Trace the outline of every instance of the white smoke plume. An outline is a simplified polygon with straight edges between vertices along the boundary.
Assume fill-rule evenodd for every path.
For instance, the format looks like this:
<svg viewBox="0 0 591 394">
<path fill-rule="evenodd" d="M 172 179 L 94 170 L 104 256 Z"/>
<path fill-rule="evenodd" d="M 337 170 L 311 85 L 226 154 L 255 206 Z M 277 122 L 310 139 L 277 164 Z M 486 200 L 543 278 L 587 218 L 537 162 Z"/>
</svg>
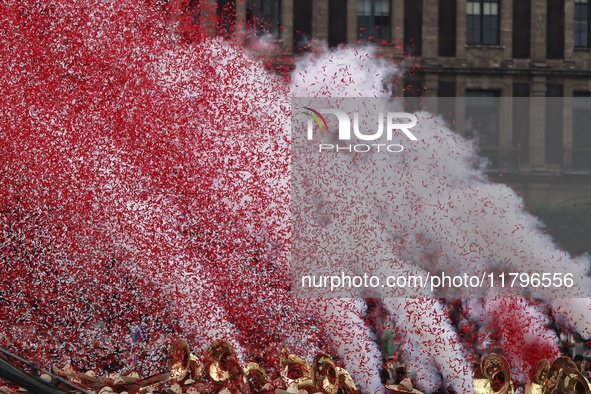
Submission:
<svg viewBox="0 0 591 394">
<path fill-rule="evenodd" d="M 524 209 L 523 201 L 508 186 L 492 183 L 483 172 L 472 143 L 450 130 L 442 119 L 426 112 L 415 113 L 419 120 L 413 131 L 419 141 L 406 144 L 403 153 L 389 156 L 366 154 L 316 155 L 304 161 L 308 172 L 302 180 L 307 199 L 298 210 L 314 212 L 311 217 L 326 216 L 336 218 L 350 206 L 351 201 L 363 201 L 365 215 L 361 222 L 344 220 L 319 226 L 312 222 L 306 224 L 316 231 L 307 239 L 312 249 L 321 247 L 326 256 L 339 256 L 344 265 L 360 272 L 390 272 L 400 274 L 405 269 L 416 273 L 444 271 L 452 275 L 467 273 L 477 275 L 489 272 L 556 272 L 572 274 L 574 285 L 570 295 L 588 297 L 591 282 L 587 276 L 589 262 L 587 258 L 574 259 L 556 247 L 551 238 L 540 230 L 541 223 Z M 441 376 L 460 392 L 470 392 L 472 377 L 458 337 L 448 322 L 447 314 L 436 301 L 388 299 L 384 301 L 406 338 L 404 349 L 423 389 L 432 390 L 439 386 Z M 298 97 L 389 97 L 388 81 L 398 73 L 396 69 L 376 59 L 370 48 L 336 50 L 304 59 L 297 65 L 292 77 L 292 95 Z M 534 302 L 523 300 L 514 303 L 516 309 L 503 308 L 502 301 L 488 301 L 475 317 L 485 325 L 493 321 L 505 325 L 514 320 L 522 320 L 523 329 L 511 333 L 528 345 L 535 339 L 553 352 L 558 348 L 555 333 L 547 329 L 548 319 Z M 564 314 L 572 327 L 587 336 L 591 328 L 588 299 L 576 300 L 553 300 L 554 313 Z M 524 383 L 532 361 L 519 352 L 522 348 L 505 349 L 513 356 L 516 382 Z M 350 233 L 359 239 L 355 255 L 344 255 L 340 247 L 351 244 Z M 530 295 L 555 299 L 556 294 L 537 292 Z M 372 253 L 386 240 L 389 250 Z M 521 291 L 511 290 L 505 296 L 520 297 Z M 392 103 L 390 110 L 401 109 L 400 101 Z M 403 262 L 404 267 L 390 261 Z M 437 350 L 425 350 L 435 345 Z"/>
</svg>

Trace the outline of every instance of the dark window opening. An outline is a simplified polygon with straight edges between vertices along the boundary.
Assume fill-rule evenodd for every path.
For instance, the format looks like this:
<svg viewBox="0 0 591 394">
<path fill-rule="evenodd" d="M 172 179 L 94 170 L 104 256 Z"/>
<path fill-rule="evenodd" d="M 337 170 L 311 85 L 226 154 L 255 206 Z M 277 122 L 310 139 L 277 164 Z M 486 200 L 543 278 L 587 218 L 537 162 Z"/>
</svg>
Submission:
<svg viewBox="0 0 591 394">
<path fill-rule="evenodd" d="M 299 0 L 294 2 L 293 31 L 293 37 L 294 43 L 293 48 L 294 52 L 303 52 L 309 50 L 312 36 L 312 0 Z"/>
<path fill-rule="evenodd" d="M 478 146 L 494 147 L 498 146 L 499 121 L 500 93 L 498 90 L 466 90 L 466 106 L 465 113 L 466 117 L 465 128 L 465 135 L 475 141 Z"/>
<path fill-rule="evenodd" d="M 589 125 L 591 125 L 591 92 L 575 92 L 573 96 L 573 122 L 572 143 L 573 143 L 571 156 L 572 164 L 572 169 L 580 171 L 582 170 L 587 171 L 591 171 L 591 129 Z"/>
<path fill-rule="evenodd" d="M 329 10 L 328 33 L 328 41 L 329 47 L 335 47 L 341 44 L 345 44 L 347 41 L 347 0 L 329 0 Z"/>
<path fill-rule="evenodd" d="M 440 81 L 439 83 L 437 97 L 438 95 L 438 111 L 446 121 L 449 128 L 456 131 L 455 122 L 455 110 L 456 84 L 455 77 L 447 77 L 451 79 L 447 81 Z"/>
<path fill-rule="evenodd" d="M 227 36 L 233 33 L 235 29 L 236 25 L 236 5 L 234 1 L 228 0 L 217 0 L 217 21 L 216 25 L 218 34 L 223 36 Z"/>
<path fill-rule="evenodd" d="M 521 83 L 515 82 L 513 86 L 512 113 L 513 113 L 512 130 L 512 144 L 516 151 L 515 154 L 518 155 L 518 164 L 529 163 L 530 115 L 530 83 Z"/>
<path fill-rule="evenodd" d="M 405 86 L 404 91 L 404 107 L 406 112 L 411 112 L 420 111 L 422 106 L 423 83 L 419 75 L 415 75 L 404 78 L 404 82 Z"/>
<path fill-rule="evenodd" d="M 421 56 L 422 52 L 422 33 L 423 5 L 422 1 L 408 0 L 404 0 L 404 20 L 409 22 L 404 23 L 404 49 L 406 53 L 417 56 Z"/>
<path fill-rule="evenodd" d="M 565 26 L 564 22 L 565 10 L 564 12 L 565 5 L 564 0 L 547 0 L 547 26 L 546 49 L 546 55 L 548 59 L 563 59 L 564 55 L 564 45 L 565 37 L 564 32 Z"/>
<path fill-rule="evenodd" d="M 499 128 L 500 106 L 500 91 L 496 90 L 467 90 L 466 93 L 464 131 L 464 136 L 473 141 L 481 155 L 488 159 L 489 168 L 498 169 L 502 166 L 504 153 L 499 148 Z"/>
<path fill-rule="evenodd" d="M 564 88 L 562 84 L 549 83 L 547 86 L 546 97 L 553 98 L 546 100 L 545 117 L 545 162 L 548 164 L 562 164 L 563 156 L 563 105 Z"/>
<path fill-rule="evenodd" d="M 512 45 L 513 58 L 526 59 L 530 57 L 531 39 L 531 0 L 520 0 L 513 2 L 513 22 Z"/>
<path fill-rule="evenodd" d="M 456 57 L 456 43 L 457 39 L 456 34 L 457 4 L 457 0 L 440 0 L 439 4 L 438 27 L 439 32 L 438 37 L 438 52 L 439 56 L 448 57 Z"/>
<path fill-rule="evenodd" d="M 281 0 L 248 0 L 246 6 L 246 19 L 248 24 L 255 29 L 258 36 L 269 34 L 276 38 L 280 38 L 281 26 Z"/>
</svg>

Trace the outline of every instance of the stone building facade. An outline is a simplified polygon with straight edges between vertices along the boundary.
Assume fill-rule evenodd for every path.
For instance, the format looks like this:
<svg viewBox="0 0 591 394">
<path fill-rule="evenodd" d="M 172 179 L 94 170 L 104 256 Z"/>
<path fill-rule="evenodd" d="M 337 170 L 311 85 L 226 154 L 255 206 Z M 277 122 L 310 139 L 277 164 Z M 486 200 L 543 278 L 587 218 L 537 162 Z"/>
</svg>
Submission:
<svg viewBox="0 0 591 394">
<path fill-rule="evenodd" d="M 420 96 L 430 111 L 442 113 L 459 134 L 486 135 L 481 142 L 481 153 L 490 160 L 489 175 L 510 185 L 521 194 L 529 205 L 591 204 L 591 0 L 244 0 L 235 2 L 227 0 L 206 0 L 219 9 L 231 8 L 238 26 L 254 16 L 275 22 L 270 25 L 282 27 L 274 32 L 287 50 L 297 55 L 312 40 L 322 41 L 332 46 L 370 41 L 376 44 L 384 55 L 397 61 L 406 73 L 404 83 L 398 84 L 397 95 L 409 98 Z M 496 114 L 496 120 L 489 117 L 490 113 Z"/>
</svg>

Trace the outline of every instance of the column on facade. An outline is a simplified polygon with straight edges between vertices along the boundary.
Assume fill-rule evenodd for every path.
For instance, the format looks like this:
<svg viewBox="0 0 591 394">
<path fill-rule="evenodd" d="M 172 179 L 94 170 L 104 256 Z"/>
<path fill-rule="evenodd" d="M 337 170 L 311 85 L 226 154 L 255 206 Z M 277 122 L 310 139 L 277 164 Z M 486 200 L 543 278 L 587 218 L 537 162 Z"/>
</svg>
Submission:
<svg viewBox="0 0 591 394">
<path fill-rule="evenodd" d="M 466 61 L 467 58 L 466 43 L 467 19 L 466 1 L 457 1 L 457 16 L 456 29 L 457 33 L 456 38 L 456 56 L 459 61 Z"/>
<path fill-rule="evenodd" d="M 512 59 L 512 45 L 513 37 L 512 33 L 513 29 L 513 0 L 503 0 L 500 9 L 500 44 L 503 49 L 503 59 Z"/>
<path fill-rule="evenodd" d="M 284 49 L 290 53 L 293 52 L 293 12 L 294 0 L 282 0 L 281 19 L 282 30 L 281 31 L 281 40 L 284 46 Z"/>
<path fill-rule="evenodd" d="M 531 39 L 531 59 L 533 64 L 546 64 L 546 36 L 547 14 L 546 16 L 547 5 L 546 0 L 532 0 L 532 13 L 531 26 L 532 30 Z"/>
<path fill-rule="evenodd" d="M 348 0 L 347 5 L 347 43 L 350 45 L 354 44 L 357 40 L 357 0 Z"/>
<path fill-rule="evenodd" d="M 328 16 L 329 0 L 313 0 L 312 25 L 312 29 L 313 27 L 312 35 L 316 40 L 320 40 L 326 42 L 328 41 Z"/>
<path fill-rule="evenodd" d="M 439 0 L 424 0 L 422 34 L 423 38 L 422 53 L 423 60 L 427 63 L 435 61 L 438 57 L 438 39 L 439 31 L 438 33 L 439 19 Z"/>
</svg>

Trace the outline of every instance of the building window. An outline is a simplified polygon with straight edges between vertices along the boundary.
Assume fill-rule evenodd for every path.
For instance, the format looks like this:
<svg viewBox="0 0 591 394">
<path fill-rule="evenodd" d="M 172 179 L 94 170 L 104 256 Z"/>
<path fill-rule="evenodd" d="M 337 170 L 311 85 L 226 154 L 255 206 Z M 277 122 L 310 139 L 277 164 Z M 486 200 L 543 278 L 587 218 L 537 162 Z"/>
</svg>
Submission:
<svg viewBox="0 0 591 394">
<path fill-rule="evenodd" d="M 532 0 L 520 0 L 513 2 L 513 13 L 512 48 L 513 58 L 526 59 L 530 58 L 531 52 L 531 22 Z"/>
<path fill-rule="evenodd" d="M 333 48 L 346 43 L 347 41 L 347 0 L 329 0 L 328 5 L 328 43 L 329 47 Z"/>
<path fill-rule="evenodd" d="M 234 2 L 229 0 L 217 0 L 217 28 L 218 34 L 223 36 L 228 37 L 232 34 L 235 29 L 236 25 L 236 6 Z"/>
<path fill-rule="evenodd" d="M 280 37 L 281 6 L 281 0 L 248 0 L 246 6 L 246 19 L 249 24 L 255 28 L 258 36 L 269 34 L 276 38 Z"/>
<path fill-rule="evenodd" d="M 500 91 L 496 90 L 467 90 L 466 95 L 465 114 L 464 135 L 468 138 L 473 140 L 481 155 L 488 159 L 489 168 L 498 169 L 502 160 L 499 148 L 499 128 L 500 106 Z"/>
<path fill-rule="evenodd" d="M 357 0 L 357 23 L 358 39 L 363 40 L 376 42 L 391 41 L 391 0 Z"/>
<path fill-rule="evenodd" d="M 293 7 L 293 51 L 296 52 L 302 52 L 311 50 L 310 44 L 312 36 L 312 0 L 299 0 L 294 2 Z"/>
<path fill-rule="evenodd" d="M 575 37 L 574 38 L 575 46 L 580 47 L 589 47 L 589 31 L 590 13 L 589 0 L 575 0 L 574 32 Z"/>
<path fill-rule="evenodd" d="M 474 139 L 479 146 L 493 147 L 498 146 L 498 132 L 499 118 L 500 96 L 500 91 L 496 90 L 466 90 L 466 108 L 465 112 L 467 121 L 466 122 L 465 133 L 467 137 Z"/>
<path fill-rule="evenodd" d="M 438 28 L 439 33 L 438 36 L 438 55 L 442 57 L 456 57 L 457 29 L 457 0 L 440 0 L 439 3 Z"/>
<path fill-rule="evenodd" d="M 414 0 L 404 0 L 404 20 L 413 22 L 404 23 L 404 51 L 413 56 L 421 56 L 422 52 L 423 2 Z"/>
<path fill-rule="evenodd" d="M 545 136 L 544 141 L 545 149 L 544 158 L 546 164 L 559 165 L 563 163 L 564 157 L 563 141 L 564 139 L 563 135 L 564 113 L 564 85 L 559 83 L 546 83 L 546 101 L 544 111 L 544 132 Z"/>
<path fill-rule="evenodd" d="M 499 45 L 499 0 L 471 0 L 466 3 L 467 11 L 467 44 L 472 45 Z"/>
<path fill-rule="evenodd" d="M 546 59 L 564 59 L 565 37 L 565 0 L 547 0 L 546 25 Z"/>
<path fill-rule="evenodd" d="M 571 160 L 572 160 L 572 170 L 578 170 L 591 171 L 591 132 L 588 125 L 591 124 L 591 93 L 585 92 L 575 92 L 573 96 L 573 127 L 572 140 L 573 144 Z"/>
</svg>

